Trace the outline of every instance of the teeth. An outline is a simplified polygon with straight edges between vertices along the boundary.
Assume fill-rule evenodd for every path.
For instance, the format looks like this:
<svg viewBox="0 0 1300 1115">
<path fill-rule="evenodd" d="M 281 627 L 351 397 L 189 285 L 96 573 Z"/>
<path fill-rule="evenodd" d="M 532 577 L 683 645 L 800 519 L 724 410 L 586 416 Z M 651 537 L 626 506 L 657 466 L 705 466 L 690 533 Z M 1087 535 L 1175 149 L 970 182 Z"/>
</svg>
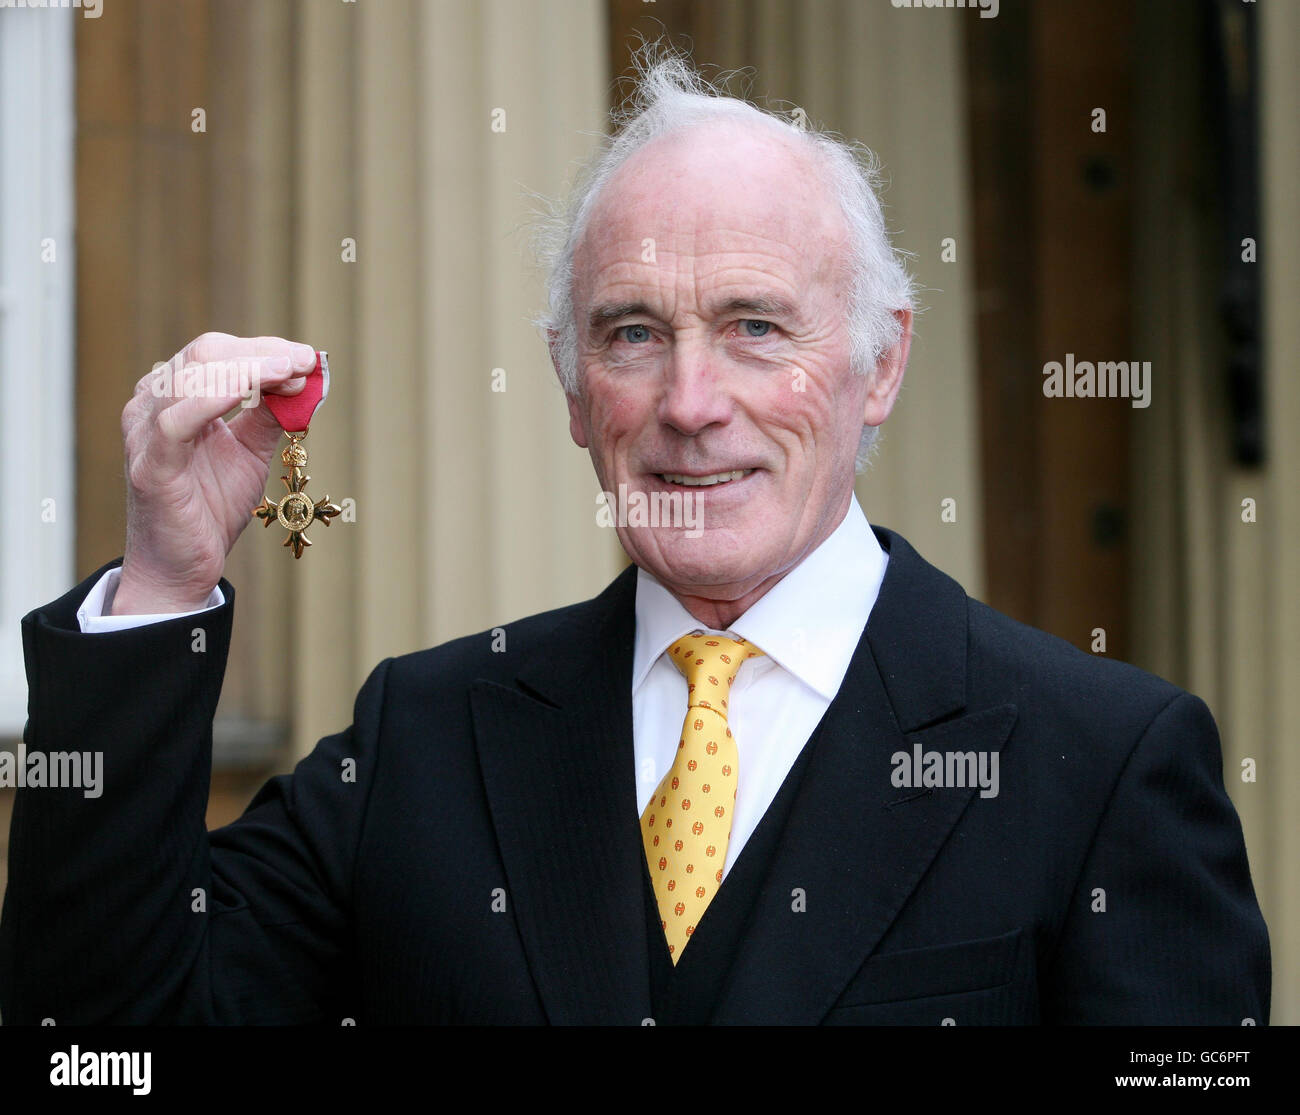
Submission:
<svg viewBox="0 0 1300 1115">
<path fill-rule="evenodd" d="M 665 481 L 686 486 L 711 486 L 743 478 L 750 473 L 753 469 L 741 469 L 699 477 L 687 476 L 683 474 L 673 474 L 669 473 L 661 474 Z"/>
</svg>

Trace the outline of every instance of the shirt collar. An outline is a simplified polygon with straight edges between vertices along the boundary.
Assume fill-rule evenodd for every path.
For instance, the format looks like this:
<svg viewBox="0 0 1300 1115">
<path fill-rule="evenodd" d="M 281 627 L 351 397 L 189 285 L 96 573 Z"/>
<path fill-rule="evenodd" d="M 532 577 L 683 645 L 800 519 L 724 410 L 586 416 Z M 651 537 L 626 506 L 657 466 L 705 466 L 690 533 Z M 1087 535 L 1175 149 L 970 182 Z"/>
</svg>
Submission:
<svg viewBox="0 0 1300 1115">
<path fill-rule="evenodd" d="M 761 648 L 771 659 L 829 701 L 837 694 L 878 594 L 888 560 L 854 496 L 841 524 L 813 551 L 746 611 L 724 634 L 743 638 Z M 654 576 L 638 568 L 635 609 L 636 623 L 633 669 L 633 692 L 639 689 L 656 661 L 678 638 L 698 629 L 719 633 L 700 624 Z"/>
</svg>

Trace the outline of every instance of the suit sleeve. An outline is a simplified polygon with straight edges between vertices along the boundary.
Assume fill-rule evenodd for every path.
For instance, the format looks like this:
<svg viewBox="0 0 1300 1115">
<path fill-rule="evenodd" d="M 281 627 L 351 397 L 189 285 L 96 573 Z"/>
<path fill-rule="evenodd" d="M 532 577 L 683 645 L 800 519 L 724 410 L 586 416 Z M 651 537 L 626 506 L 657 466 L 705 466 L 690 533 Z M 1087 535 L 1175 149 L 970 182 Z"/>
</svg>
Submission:
<svg viewBox="0 0 1300 1115">
<path fill-rule="evenodd" d="M 23 619 L 23 636 L 29 691 L 26 750 L 103 752 L 102 782 L 96 798 L 77 788 L 24 787 L 17 791 L 11 828 L 9 878 L 0 926 L 0 1011 L 6 1024 L 230 1023 L 333 1023 L 356 1013 L 351 916 L 352 878 L 373 770 L 388 661 L 376 668 L 357 697 L 353 726 L 323 740 L 291 775 L 270 779 L 238 821 L 209 835 L 204 824 L 211 768 L 212 725 L 229 646 L 235 591 L 223 580 L 224 604 L 216 610 L 108 634 L 83 634 L 75 613 L 98 572 L 71 593 Z"/>
<path fill-rule="evenodd" d="M 1254 893 L 1241 826 L 1224 786 L 1219 736 L 1210 711 L 1201 699 L 1183 692 L 1153 719 L 1130 755 L 1101 818 L 1058 943 L 1045 994 L 1045 1021 L 1070 1024 L 1143 1025 L 1220 1025 L 1267 1024 L 1270 1001 L 1270 954 L 1267 930 Z"/>
</svg>

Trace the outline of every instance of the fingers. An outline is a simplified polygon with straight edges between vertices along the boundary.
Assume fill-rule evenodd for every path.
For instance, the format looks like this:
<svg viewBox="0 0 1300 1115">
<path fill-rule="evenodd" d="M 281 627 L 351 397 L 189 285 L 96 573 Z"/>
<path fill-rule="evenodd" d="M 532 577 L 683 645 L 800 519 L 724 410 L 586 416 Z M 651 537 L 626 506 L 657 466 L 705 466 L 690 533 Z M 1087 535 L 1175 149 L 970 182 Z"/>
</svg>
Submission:
<svg viewBox="0 0 1300 1115">
<path fill-rule="evenodd" d="M 169 441 L 192 442 L 209 423 L 246 401 L 260 402 L 258 395 L 264 383 L 282 383 L 291 370 L 284 356 L 263 359 L 242 359 L 191 365 L 185 369 L 186 378 L 183 397 L 168 397 L 157 414 L 156 426 L 159 433 Z"/>
<path fill-rule="evenodd" d="M 137 383 L 134 396 L 123 411 L 122 426 L 128 454 L 143 447 L 154 466 L 184 468 L 195 441 L 212 422 L 236 407 L 241 406 L 240 440 L 261 456 L 268 456 L 273 446 L 265 423 L 274 419 L 259 405 L 263 392 L 291 395 L 302 391 L 307 373 L 315 367 L 316 355 L 310 346 L 275 337 L 244 338 L 209 332 L 195 339 L 170 361 L 158 365 Z"/>
<path fill-rule="evenodd" d="M 311 346 L 277 337 L 243 338 L 221 333 L 204 333 L 189 343 L 178 356 L 182 364 L 205 363 L 243 358 L 259 358 L 288 357 L 294 369 L 303 372 L 310 371 L 317 359 Z"/>
</svg>

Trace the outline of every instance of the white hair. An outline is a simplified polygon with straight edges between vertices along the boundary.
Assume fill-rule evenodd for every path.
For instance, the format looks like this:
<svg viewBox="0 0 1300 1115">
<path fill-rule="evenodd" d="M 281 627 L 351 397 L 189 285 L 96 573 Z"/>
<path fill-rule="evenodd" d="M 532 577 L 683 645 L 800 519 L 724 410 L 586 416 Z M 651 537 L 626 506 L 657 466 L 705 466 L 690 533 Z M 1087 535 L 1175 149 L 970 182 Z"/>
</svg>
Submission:
<svg viewBox="0 0 1300 1115">
<path fill-rule="evenodd" d="M 578 331 L 573 300 L 574 254 L 601 192 L 626 161 L 654 139 L 698 125 L 727 122 L 770 128 L 794 140 L 820 161 L 828 188 L 843 210 L 850 241 L 849 302 L 850 367 L 857 374 L 871 374 L 880 356 L 899 341 L 902 329 L 894 311 L 914 308 L 914 282 L 890 241 L 877 193 L 880 181 L 879 161 L 867 147 L 830 132 L 811 128 L 802 112 L 787 118 L 731 96 L 695 70 L 688 57 L 658 42 L 643 45 L 634 55 L 637 76 L 632 94 L 611 116 L 615 128 L 584 167 L 568 197 L 555 205 L 536 225 L 534 247 L 547 279 L 548 308 L 535 322 L 548 333 L 560 382 L 568 395 L 581 394 L 578 370 Z M 858 472 L 867 467 L 879 428 L 864 425 L 855 463 Z"/>
</svg>

